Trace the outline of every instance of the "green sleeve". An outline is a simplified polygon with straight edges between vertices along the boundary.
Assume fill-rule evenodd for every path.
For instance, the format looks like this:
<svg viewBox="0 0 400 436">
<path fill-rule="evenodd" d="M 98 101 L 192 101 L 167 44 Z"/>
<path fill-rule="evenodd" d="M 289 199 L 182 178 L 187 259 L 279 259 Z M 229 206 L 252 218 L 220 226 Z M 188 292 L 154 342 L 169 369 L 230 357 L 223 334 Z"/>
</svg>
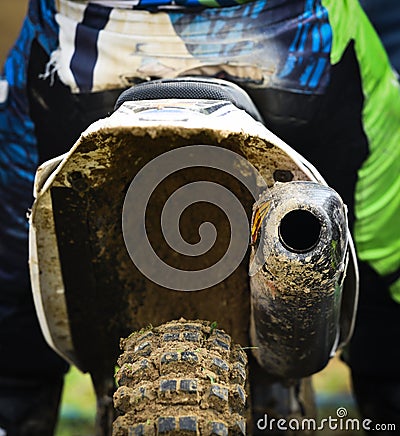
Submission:
<svg viewBox="0 0 400 436">
<path fill-rule="evenodd" d="M 369 263 L 380 275 L 385 276 L 399 271 L 400 267 L 400 91 L 398 79 L 391 67 L 385 50 L 357 0 L 322 0 L 323 4 L 328 11 L 333 34 L 333 44 L 331 54 L 331 63 L 336 64 L 340 59 L 349 42 L 353 39 L 360 71 L 364 97 L 363 118 L 363 127 L 369 143 L 369 155 L 359 171 L 355 195 L 355 208 L 356 220 L 354 235 L 359 258 Z M 400 303 L 400 279 L 391 286 L 393 298 Z"/>
</svg>

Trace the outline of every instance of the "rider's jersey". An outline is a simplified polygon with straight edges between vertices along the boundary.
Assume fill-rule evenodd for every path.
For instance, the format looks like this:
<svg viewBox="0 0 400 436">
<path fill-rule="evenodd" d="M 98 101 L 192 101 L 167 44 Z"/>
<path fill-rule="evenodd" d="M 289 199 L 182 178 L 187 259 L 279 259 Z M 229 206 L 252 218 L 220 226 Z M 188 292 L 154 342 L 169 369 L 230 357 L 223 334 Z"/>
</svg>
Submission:
<svg viewBox="0 0 400 436">
<path fill-rule="evenodd" d="M 174 8 L 178 9 L 181 7 L 187 8 L 196 7 L 225 7 L 239 5 L 254 1 L 255 0 L 87 0 L 82 3 L 90 4 L 89 3 L 115 8 L 130 9 L 142 9 L 147 10 L 156 8 L 161 9 L 165 8 L 170 9 Z M 81 0 L 70 0 L 73 1 L 77 1 L 81 2 Z"/>
<path fill-rule="evenodd" d="M 364 93 L 363 126 L 369 142 L 369 155 L 359 172 L 355 196 L 356 225 L 355 239 L 359 257 L 368 262 L 382 275 L 395 277 L 391 288 L 396 298 L 400 302 L 400 280 L 396 280 L 400 267 L 399 213 L 400 209 L 400 99 L 398 83 L 384 51 L 356 0 L 261 0 L 245 3 L 240 0 L 220 0 L 195 3 L 191 0 L 184 1 L 183 8 L 160 8 L 160 0 L 142 0 L 128 7 L 124 0 L 106 0 L 103 4 L 66 0 L 31 0 L 28 14 L 19 37 L 6 62 L 0 88 L 0 285 L 12 289 L 28 285 L 26 212 L 32 203 L 32 184 L 38 161 L 36 140 L 26 92 L 27 68 L 32 41 L 36 39 L 51 58 L 43 78 L 57 74 L 76 94 L 126 87 L 138 80 L 192 74 L 214 75 L 251 86 L 280 89 L 301 94 L 323 94 L 329 81 L 331 65 L 337 64 L 350 41 L 354 39 Z"/>
<path fill-rule="evenodd" d="M 49 70 L 56 69 L 61 80 L 70 87 L 73 92 L 90 92 L 129 86 L 139 80 L 196 74 L 223 77 L 255 86 L 279 88 L 302 93 L 322 93 L 328 83 L 330 66 L 329 59 L 332 38 L 327 12 L 318 1 L 260 0 L 244 3 L 240 0 L 225 0 L 234 6 L 202 8 L 200 14 L 197 0 L 181 0 L 182 9 L 165 0 L 139 0 L 138 9 L 126 9 L 130 1 L 98 0 L 94 2 L 79 2 L 68 0 L 56 0 L 56 21 L 59 27 L 59 45 L 53 54 Z M 217 6 L 215 1 L 205 0 L 209 5 Z M 125 8 L 108 6 L 124 4 Z"/>
</svg>

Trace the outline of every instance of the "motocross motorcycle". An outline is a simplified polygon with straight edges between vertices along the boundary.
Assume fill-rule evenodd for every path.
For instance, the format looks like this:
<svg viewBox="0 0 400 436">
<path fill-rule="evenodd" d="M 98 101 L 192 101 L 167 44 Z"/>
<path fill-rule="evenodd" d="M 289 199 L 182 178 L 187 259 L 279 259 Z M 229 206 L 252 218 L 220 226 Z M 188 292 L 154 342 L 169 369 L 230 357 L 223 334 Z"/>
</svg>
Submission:
<svg viewBox="0 0 400 436">
<path fill-rule="evenodd" d="M 324 368 L 331 357 L 351 338 L 357 301 L 358 281 L 354 248 L 347 224 L 346 207 L 337 193 L 328 186 L 315 168 L 263 125 L 259 112 L 246 92 L 228 81 L 196 77 L 168 80 L 154 80 L 134 86 L 120 95 L 113 114 L 92 124 L 66 154 L 45 163 L 38 169 L 35 181 L 35 200 L 30 218 L 30 268 L 35 304 L 46 341 L 66 360 L 91 376 L 97 396 L 97 432 L 104 435 L 197 434 L 205 435 L 260 434 L 266 431 L 262 416 L 305 417 L 313 413 L 308 377 Z"/>
</svg>

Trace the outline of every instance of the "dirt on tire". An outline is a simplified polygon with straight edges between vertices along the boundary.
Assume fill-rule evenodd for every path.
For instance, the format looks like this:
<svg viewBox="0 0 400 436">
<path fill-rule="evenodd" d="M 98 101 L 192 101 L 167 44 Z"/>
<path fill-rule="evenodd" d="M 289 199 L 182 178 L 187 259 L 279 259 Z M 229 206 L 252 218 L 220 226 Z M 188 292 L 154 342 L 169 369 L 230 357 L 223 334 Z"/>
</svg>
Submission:
<svg viewBox="0 0 400 436">
<path fill-rule="evenodd" d="M 113 423 L 113 436 L 172 434 L 187 435 L 246 435 L 246 405 L 247 355 L 240 346 L 232 343 L 230 336 L 210 323 L 202 321 L 187 321 L 182 319 L 134 333 L 126 339 L 121 340 L 122 353 L 118 360 L 119 369 L 116 378 L 119 387 L 114 395 L 114 405 L 120 415 Z"/>
</svg>

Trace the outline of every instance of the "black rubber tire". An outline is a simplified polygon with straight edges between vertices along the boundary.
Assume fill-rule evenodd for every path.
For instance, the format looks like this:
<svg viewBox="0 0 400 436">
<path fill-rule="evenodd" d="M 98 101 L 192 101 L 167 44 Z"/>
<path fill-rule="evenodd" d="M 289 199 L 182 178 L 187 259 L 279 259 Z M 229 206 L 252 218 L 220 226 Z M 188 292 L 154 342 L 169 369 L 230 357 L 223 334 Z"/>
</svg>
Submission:
<svg viewBox="0 0 400 436">
<path fill-rule="evenodd" d="M 119 387 L 114 395 L 114 405 L 120 415 L 113 423 L 113 436 L 173 434 L 186 435 L 246 435 L 246 404 L 247 356 L 240 346 L 232 343 L 229 335 L 205 322 L 180 320 L 171 322 L 133 334 L 128 338 L 121 341 L 121 347 L 124 351 L 118 360 L 119 369 L 116 378 Z"/>
</svg>

